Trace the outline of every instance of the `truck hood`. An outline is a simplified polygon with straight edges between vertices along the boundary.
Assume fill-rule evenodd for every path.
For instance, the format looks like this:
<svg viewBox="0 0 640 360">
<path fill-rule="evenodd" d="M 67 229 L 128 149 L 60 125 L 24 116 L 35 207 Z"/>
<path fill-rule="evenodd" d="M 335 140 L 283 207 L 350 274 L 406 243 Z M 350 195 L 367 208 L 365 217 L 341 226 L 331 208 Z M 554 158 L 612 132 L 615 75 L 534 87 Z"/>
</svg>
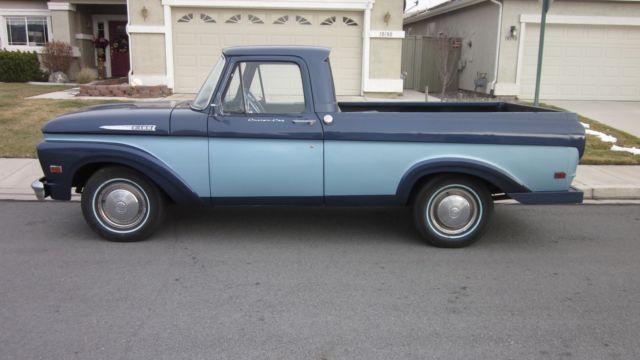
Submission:
<svg viewBox="0 0 640 360">
<path fill-rule="evenodd" d="M 180 103 L 171 101 L 151 102 L 119 103 L 91 106 L 76 112 L 64 114 L 46 123 L 41 131 L 46 134 L 128 134 L 161 135 L 168 135 L 170 128 L 170 120 L 171 112 Z"/>
</svg>

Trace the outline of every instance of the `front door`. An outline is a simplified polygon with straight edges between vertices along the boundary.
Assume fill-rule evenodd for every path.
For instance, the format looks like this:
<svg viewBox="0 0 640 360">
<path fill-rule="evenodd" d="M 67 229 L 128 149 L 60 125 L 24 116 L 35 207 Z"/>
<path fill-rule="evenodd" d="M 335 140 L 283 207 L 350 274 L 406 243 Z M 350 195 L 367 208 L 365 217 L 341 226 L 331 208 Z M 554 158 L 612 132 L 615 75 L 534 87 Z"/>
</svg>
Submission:
<svg viewBox="0 0 640 360">
<path fill-rule="evenodd" d="M 215 114 L 209 119 L 210 151 L 210 172 L 211 191 L 214 203 L 289 203 L 297 201 L 301 203 L 321 203 L 323 199 L 323 153 L 322 126 L 312 110 L 308 76 L 305 65 L 294 58 L 290 60 L 281 57 L 273 59 L 240 58 L 230 64 L 217 100 Z"/>
<path fill-rule="evenodd" d="M 111 73 L 111 77 L 120 77 L 127 76 L 130 68 L 129 59 L 129 39 L 126 30 L 127 23 L 124 21 L 109 21 L 109 30 Z"/>
</svg>

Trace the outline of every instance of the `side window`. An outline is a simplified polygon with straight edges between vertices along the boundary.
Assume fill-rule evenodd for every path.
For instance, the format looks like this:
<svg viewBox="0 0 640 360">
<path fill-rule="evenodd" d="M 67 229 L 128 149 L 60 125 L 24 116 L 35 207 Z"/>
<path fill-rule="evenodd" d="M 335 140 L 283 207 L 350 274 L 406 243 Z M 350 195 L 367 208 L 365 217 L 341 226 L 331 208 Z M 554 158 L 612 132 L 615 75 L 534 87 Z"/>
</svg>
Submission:
<svg viewBox="0 0 640 360">
<path fill-rule="evenodd" d="M 236 65 L 231 79 L 222 99 L 222 106 L 224 111 L 230 113 L 255 113 L 284 114 L 303 113 L 305 109 L 305 101 L 301 70 L 297 64 L 289 62 L 243 62 Z"/>
<path fill-rule="evenodd" d="M 240 66 L 236 66 L 232 74 L 232 76 L 222 98 L 222 108 L 224 112 L 229 113 L 245 113 L 244 97 L 242 93 L 241 82 L 242 72 Z"/>
<path fill-rule="evenodd" d="M 250 87 L 252 94 L 263 102 L 264 112 L 275 113 L 302 113 L 305 109 L 305 105 L 304 92 L 301 73 L 299 66 L 293 63 L 262 63 L 258 65 Z"/>
</svg>

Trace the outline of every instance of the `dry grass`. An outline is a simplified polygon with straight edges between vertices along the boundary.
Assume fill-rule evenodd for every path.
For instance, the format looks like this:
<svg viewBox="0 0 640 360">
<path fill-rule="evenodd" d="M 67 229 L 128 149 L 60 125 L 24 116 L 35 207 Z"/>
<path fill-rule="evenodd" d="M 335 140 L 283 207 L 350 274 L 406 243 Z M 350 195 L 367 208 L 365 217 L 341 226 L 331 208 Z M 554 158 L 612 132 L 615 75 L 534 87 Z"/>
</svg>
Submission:
<svg viewBox="0 0 640 360">
<path fill-rule="evenodd" d="M 33 85 L 21 83 L 0 83 L 0 157 L 36 157 L 35 147 L 42 137 L 40 129 L 45 122 L 59 115 L 80 109 L 87 106 L 106 102 L 104 101 L 66 100 L 28 100 L 24 98 L 53 91 L 68 89 L 68 86 L 53 86 Z"/>
<path fill-rule="evenodd" d="M 587 140 L 585 153 L 579 164 L 588 165 L 640 165 L 640 155 L 635 155 L 628 152 L 610 151 L 612 143 L 607 143 L 592 135 L 587 135 Z M 640 138 L 634 136 L 625 132 L 611 127 L 589 118 L 579 115 L 579 121 L 589 124 L 592 130 L 599 131 L 618 138 L 616 145 L 626 147 L 640 147 Z M 566 110 L 546 104 L 541 104 L 542 107 L 566 111 Z"/>
</svg>

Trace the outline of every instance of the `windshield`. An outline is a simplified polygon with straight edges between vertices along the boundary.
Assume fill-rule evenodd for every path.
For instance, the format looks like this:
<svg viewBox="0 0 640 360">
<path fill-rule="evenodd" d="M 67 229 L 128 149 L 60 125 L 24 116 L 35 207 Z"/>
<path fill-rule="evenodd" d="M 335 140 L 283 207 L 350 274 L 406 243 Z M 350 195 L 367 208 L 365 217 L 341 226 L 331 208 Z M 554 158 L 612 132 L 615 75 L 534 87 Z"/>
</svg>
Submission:
<svg viewBox="0 0 640 360">
<path fill-rule="evenodd" d="M 198 93 L 195 98 L 191 106 L 196 109 L 201 110 L 207 107 L 207 106 L 218 81 L 225 64 L 225 60 L 224 56 L 221 56 L 216 64 L 209 74 L 206 80 Z"/>
</svg>

